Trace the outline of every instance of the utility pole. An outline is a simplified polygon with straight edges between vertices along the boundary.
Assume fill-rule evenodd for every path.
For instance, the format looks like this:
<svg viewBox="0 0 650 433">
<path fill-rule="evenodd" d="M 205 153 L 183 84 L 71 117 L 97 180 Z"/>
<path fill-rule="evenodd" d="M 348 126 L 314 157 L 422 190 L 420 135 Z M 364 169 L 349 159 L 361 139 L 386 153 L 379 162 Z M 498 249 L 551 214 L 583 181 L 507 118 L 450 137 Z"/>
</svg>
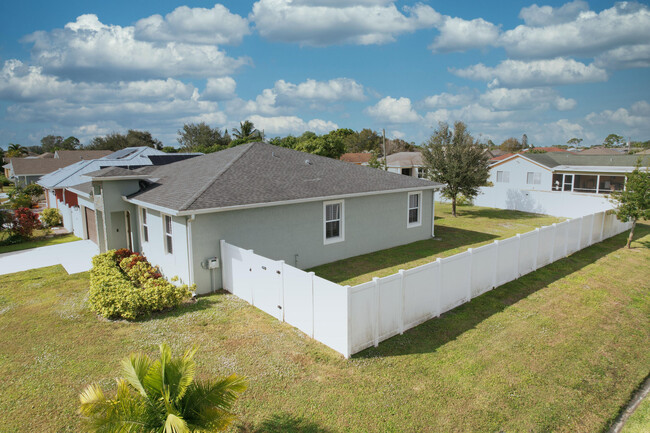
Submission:
<svg viewBox="0 0 650 433">
<path fill-rule="evenodd" d="M 382 129 L 382 136 L 384 163 L 384 170 L 387 171 L 387 157 L 386 150 L 385 133 L 385 129 Z"/>
</svg>

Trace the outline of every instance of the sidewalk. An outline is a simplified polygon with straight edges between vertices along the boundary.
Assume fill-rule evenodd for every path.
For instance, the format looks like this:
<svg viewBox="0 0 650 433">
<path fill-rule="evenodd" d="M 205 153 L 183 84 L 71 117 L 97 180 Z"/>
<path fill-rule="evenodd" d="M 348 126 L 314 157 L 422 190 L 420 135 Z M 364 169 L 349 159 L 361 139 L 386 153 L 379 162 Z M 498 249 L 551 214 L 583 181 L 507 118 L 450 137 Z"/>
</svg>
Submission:
<svg viewBox="0 0 650 433">
<path fill-rule="evenodd" d="M 91 260 L 93 256 L 99 253 L 99 249 L 97 245 L 89 240 L 82 240 L 73 242 L 30 249 L 0 254 L 0 275 L 7 274 L 61 264 L 69 274 L 84 272 L 90 270 L 92 266 Z"/>
</svg>

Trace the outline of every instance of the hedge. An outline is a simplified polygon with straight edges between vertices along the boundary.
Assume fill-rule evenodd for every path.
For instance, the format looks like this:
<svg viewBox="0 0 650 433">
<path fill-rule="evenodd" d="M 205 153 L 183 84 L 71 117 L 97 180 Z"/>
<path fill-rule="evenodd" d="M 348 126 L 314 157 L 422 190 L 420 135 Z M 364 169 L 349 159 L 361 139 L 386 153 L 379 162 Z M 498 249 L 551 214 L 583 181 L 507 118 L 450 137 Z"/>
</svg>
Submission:
<svg viewBox="0 0 650 433">
<path fill-rule="evenodd" d="M 117 319 L 121 318 L 131 320 L 147 315 L 153 312 L 176 307 L 191 296 L 190 290 L 195 288 L 184 285 L 177 286 L 164 279 L 158 271 L 141 255 L 132 253 L 124 258 L 123 250 L 119 254 L 114 250 L 93 257 L 93 267 L 90 274 L 89 302 L 91 310 L 104 317 L 111 319 Z"/>
</svg>

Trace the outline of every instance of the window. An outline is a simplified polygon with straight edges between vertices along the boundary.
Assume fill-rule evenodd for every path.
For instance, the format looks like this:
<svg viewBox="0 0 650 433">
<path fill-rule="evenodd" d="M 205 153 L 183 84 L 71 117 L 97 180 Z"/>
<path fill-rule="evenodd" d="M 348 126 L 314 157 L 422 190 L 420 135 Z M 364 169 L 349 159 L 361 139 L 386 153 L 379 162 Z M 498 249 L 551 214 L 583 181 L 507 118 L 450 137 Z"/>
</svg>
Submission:
<svg viewBox="0 0 650 433">
<path fill-rule="evenodd" d="M 624 188 L 625 180 L 625 176 L 613 176 L 601 175 L 599 178 L 599 188 L 598 192 L 601 194 L 607 194 L 613 191 L 622 191 Z"/>
<path fill-rule="evenodd" d="M 541 173 L 539 172 L 527 172 L 527 184 L 541 184 Z"/>
<path fill-rule="evenodd" d="M 343 218 L 344 214 L 343 201 L 338 201 L 334 202 L 324 202 L 324 244 L 339 242 L 344 240 L 344 220 Z"/>
<path fill-rule="evenodd" d="M 418 192 L 414 193 L 408 193 L 408 212 L 407 227 L 413 227 L 421 225 L 421 202 L 422 192 Z"/>
<path fill-rule="evenodd" d="M 165 245 L 166 253 L 171 254 L 173 253 L 172 227 L 172 220 L 171 216 L 164 215 L 163 219 L 164 223 L 165 241 Z"/>
<path fill-rule="evenodd" d="M 426 168 L 418 168 L 417 178 L 427 178 L 428 173 Z"/>
<path fill-rule="evenodd" d="M 593 193 L 597 193 L 598 177 L 597 175 L 581 175 L 575 174 L 574 185 L 573 190 L 574 192 Z"/>
<path fill-rule="evenodd" d="M 401 170 L 401 174 L 409 176 L 412 176 L 412 168 L 402 168 Z"/>
<path fill-rule="evenodd" d="M 149 241 L 149 232 L 147 222 L 147 210 L 143 208 L 142 210 L 141 208 L 141 217 L 142 235 L 144 243 Z"/>
<path fill-rule="evenodd" d="M 509 183 L 509 172 L 507 171 L 497 171 L 497 182 L 500 183 Z"/>
</svg>

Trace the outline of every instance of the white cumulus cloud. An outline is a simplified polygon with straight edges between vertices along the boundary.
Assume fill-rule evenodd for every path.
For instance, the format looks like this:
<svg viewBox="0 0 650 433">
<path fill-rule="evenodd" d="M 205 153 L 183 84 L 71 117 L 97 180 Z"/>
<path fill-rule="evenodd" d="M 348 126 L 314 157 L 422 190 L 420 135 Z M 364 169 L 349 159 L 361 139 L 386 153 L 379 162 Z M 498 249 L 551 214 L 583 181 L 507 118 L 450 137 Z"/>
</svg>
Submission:
<svg viewBox="0 0 650 433">
<path fill-rule="evenodd" d="M 437 27 L 440 33 L 429 47 L 433 52 L 441 52 L 464 51 L 477 48 L 483 48 L 495 44 L 498 40 L 500 31 L 499 27 L 481 18 L 478 18 L 470 21 L 455 17 L 445 17 L 442 24 Z"/>
<path fill-rule="evenodd" d="M 398 100 L 389 96 L 382 99 L 376 104 L 365 109 L 366 113 L 380 121 L 383 121 L 391 123 L 409 123 L 419 121 L 421 118 L 413 108 L 410 99 L 405 97 L 400 97 Z"/>
<path fill-rule="evenodd" d="M 489 67 L 482 64 L 474 65 L 464 69 L 450 69 L 451 72 L 458 76 L 469 79 L 489 82 L 490 87 L 529 87 L 574 84 L 605 81 L 609 78 L 606 71 L 592 64 L 586 65 L 573 59 L 561 58 L 557 58 L 549 60 L 523 61 L 517 60 L 505 60 L 495 67 Z"/>
<path fill-rule="evenodd" d="M 583 0 L 575 0 L 565 4 L 558 8 L 546 5 L 544 6 L 538 6 L 537 4 L 521 9 L 519 16 L 528 26 L 535 27 L 540 27 L 568 22 L 575 20 L 579 16 L 581 12 L 585 12 L 589 10 L 589 6 L 587 2 Z"/>
<path fill-rule="evenodd" d="M 210 44 L 214 45 L 229 44 L 239 44 L 245 36 L 251 33 L 247 19 L 232 13 L 224 6 L 216 3 L 212 9 L 202 8 L 192 8 L 185 6 L 180 6 L 164 17 L 157 14 L 137 21 L 135 25 L 135 39 L 158 42 L 181 42 L 193 44 Z"/>
<path fill-rule="evenodd" d="M 205 89 L 201 94 L 201 99 L 213 100 L 217 101 L 231 99 L 235 97 L 236 85 L 236 81 L 231 77 L 220 77 L 218 78 L 208 78 L 207 80 Z"/>
<path fill-rule="evenodd" d="M 575 100 L 561 97 L 554 89 L 546 88 L 526 88 L 518 89 L 497 88 L 489 90 L 480 96 L 480 101 L 482 105 L 492 107 L 501 110 L 524 109 L 534 110 L 548 108 L 551 104 L 558 110 L 563 111 L 573 109 L 577 103 Z"/>
<path fill-rule="evenodd" d="M 318 133 L 326 133 L 332 130 L 338 129 L 337 123 L 320 119 L 313 119 L 306 122 L 302 119 L 296 116 L 277 116 L 267 117 L 256 115 L 252 115 L 248 119 L 254 123 L 256 128 L 264 131 L 266 135 L 285 134 L 301 134 L 307 130 Z"/>
</svg>

